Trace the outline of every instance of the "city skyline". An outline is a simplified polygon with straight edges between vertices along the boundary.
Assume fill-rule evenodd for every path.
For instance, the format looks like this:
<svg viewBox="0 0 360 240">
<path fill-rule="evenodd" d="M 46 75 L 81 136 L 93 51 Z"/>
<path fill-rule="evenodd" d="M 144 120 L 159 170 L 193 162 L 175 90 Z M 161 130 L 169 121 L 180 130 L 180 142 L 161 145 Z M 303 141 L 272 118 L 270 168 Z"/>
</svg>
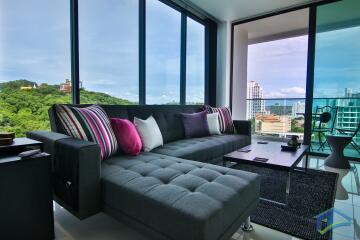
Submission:
<svg viewBox="0 0 360 240">
<path fill-rule="evenodd" d="M 275 100 L 277 99 L 261 99 L 263 91 L 262 86 L 256 82 L 252 81 L 248 84 L 247 95 L 248 99 L 247 102 L 247 119 L 254 121 L 254 128 L 255 132 L 261 135 L 276 135 L 285 138 L 289 135 L 297 135 L 302 139 L 304 126 L 305 100 L 293 99 Z M 317 106 L 327 106 L 336 107 L 337 111 L 334 120 L 335 128 L 346 129 L 355 129 L 358 127 L 360 115 L 360 91 L 354 91 L 353 89 L 345 87 L 342 91 L 344 95 L 339 98 L 327 98 L 313 99 L 313 112 L 317 111 Z M 354 136 L 354 141 L 360 144 L 360 136 Z"/>
</svg>

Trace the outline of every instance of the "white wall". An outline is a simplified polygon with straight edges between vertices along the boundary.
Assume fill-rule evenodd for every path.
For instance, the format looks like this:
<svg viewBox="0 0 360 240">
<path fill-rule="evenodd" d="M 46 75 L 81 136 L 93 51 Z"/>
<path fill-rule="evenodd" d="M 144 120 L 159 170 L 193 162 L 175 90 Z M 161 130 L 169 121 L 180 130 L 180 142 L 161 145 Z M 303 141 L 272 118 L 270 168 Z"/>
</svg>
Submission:
<svg viewBox="0 0 360 240">
<path fill-rule="evenodd" d="M 247 68 L 248 46 L 248 31 L 244 30 L 237 26 L 234 30 L 234 42 L 233 65 L 233 77 L 232 100 L 232 114 L 234 119 L 241 120 L 246 120 L 246 109 L 247 87 Z"/>
<path fill-rule="evenodd" d="M 217 93 L 216 100 L 217 98 L 216 106 L 229 106 L 230 103 L 229 98 L 230 76 L 230 61 L 231 27 L 231 22 L 222 22 L 218 23 L 218 27 L 217 50 L 217 88 L 216 95 Z"/>
<path fill-rule="evenodd" d="M 237 26 L 234 31 L 234 59 L 233 76 L 232 101 L 233 118 L 236 119 L 242 120 L 246 119 L 247 75 L 247 60 L 248 38 L 248 31 L 242 30 Z M 231 52 L 231 22 L 223 22 L 218 24 L 217 68 L 217 106 L 230 106 L 230 68 L 231 60 L 230 62 Z"/>
</svg>

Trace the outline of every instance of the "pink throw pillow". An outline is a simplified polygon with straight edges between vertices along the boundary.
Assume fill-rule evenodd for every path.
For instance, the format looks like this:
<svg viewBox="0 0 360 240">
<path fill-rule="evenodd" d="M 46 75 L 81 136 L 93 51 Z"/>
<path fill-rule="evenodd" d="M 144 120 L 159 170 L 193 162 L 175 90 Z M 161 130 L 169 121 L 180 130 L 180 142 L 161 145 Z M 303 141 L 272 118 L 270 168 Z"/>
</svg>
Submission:
<svg viewBox="0 0 360 240">
<path fill-rule="evenodd" d="M 142 142 L 140 137 L 133 123 L 126 119 L 115 118 L 111 118 L 110 121 L 117 140 L 120 147 L 125 153 L 131 155 L 135 156 L 139 154 L 142 148 Z"/>
</svg>

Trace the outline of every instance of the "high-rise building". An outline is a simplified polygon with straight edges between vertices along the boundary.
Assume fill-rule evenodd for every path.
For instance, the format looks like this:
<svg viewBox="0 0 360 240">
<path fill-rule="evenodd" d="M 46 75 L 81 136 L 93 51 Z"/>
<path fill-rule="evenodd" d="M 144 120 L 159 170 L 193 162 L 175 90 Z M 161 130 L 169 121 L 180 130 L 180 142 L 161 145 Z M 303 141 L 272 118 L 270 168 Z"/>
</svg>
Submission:
<svg viewBox="0 0 360 240">
<path fill-rule="evenodd" d="M 265 100 L 261 99 L 263 98 L 263 90 L 260 84 L 254 81 L 250 81 L 247 86 L 247 99 L 252 99 L 247 101 L 247 119 L 253 119 L 258 114 L 265 114 Z"/>
<path fill-rule="evenodd" d="M 352 89 L 345 88 L 345 97 L 348 99 L 337 99 L 335 104 L 338 108 L 337 116 L 336 121 L 336 127 L 338 128 L 351 129 L 356 129 L 359 123 L 360 115 L 360 93 L 353 92 Z M 360 138 L 359 133 L 358 135 L 354 137 L 354 141 L 360 144 Z"/>
<path fill-rule="evenodd" d="M 292 117 L 294 118 L 303 116 L 303 115 L 305 112 L 305 103 L 300 101 L 297 102 L 292 105 Z"/>
<path fill-rule="evenodd" d="M 346 88 L 345 89 L 345 97 L 347 98 L 352 97 L 352 89 Z"/>
</svg>

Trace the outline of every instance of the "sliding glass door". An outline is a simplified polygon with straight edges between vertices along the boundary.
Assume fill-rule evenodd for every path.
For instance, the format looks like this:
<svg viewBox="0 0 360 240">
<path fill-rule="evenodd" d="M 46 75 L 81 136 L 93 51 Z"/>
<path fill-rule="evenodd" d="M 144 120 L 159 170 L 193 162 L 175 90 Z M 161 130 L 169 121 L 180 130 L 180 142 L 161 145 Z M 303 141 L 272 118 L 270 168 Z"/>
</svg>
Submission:
<svg viewBox="0 0 360 240">
<path fill-rule="evenodd" d="M 345 151 L 345 155 L 353 157 L 360 157 L 360 152 L 356 149 L 360 144 L 360 133 L 355 131 L 359 128 L 360 116 L 360 10 L 360 1 L 356 0 L 345 0 L 342 1 L 317 7 L 316 34 L 315 61 L 314 83 L 313 96 L 312 137 L 312 150 L 315 152 L 328 153 L 330 148 L 325 140 L 325 135 L 329 133 L 353 135 L 353 143 L 349 144 Z M 321 112 L 330 112 L 331 118 L 325 123 L 320 118 Z"/>
</svg>

